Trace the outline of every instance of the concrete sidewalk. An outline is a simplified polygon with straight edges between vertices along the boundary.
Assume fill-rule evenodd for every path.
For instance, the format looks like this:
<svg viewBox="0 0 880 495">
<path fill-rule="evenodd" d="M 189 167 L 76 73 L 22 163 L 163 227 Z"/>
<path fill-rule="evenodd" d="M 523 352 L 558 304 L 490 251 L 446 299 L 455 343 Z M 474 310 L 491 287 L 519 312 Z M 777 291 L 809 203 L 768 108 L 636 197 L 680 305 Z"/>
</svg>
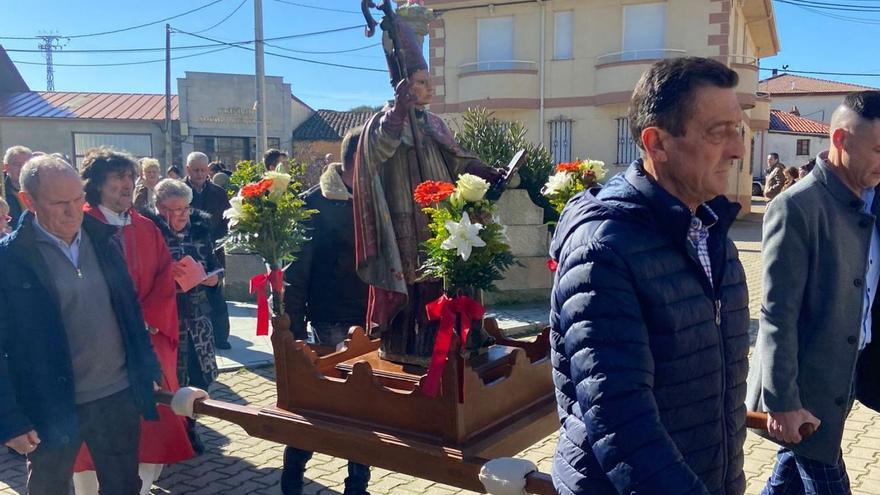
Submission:
<svg viewBox="0 0 880 495">
<path fill-rule="evenodd" d="M 218 350 L 218 365 L 221 371 L 228 371 L 247 367 L 251 368 L 271 364 L 273 360 L 273 351 L 269 336 L 256 336 L 256 305 L 237 302 L 228 302 L 231 327 L 229 343 L 233 346 L 228 350 Z M 487 316 L 494 317 L 503 331 L 511 337 L 526 336 L 547 325 L 548 311 L 546 305 L 506 306 L 488 309 Z"/>
</svg>

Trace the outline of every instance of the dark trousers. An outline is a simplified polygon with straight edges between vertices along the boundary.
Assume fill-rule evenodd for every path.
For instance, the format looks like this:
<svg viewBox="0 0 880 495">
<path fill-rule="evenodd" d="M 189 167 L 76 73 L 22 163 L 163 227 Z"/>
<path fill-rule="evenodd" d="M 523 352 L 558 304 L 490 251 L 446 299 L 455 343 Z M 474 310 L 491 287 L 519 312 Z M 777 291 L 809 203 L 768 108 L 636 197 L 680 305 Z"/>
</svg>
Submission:
<svg viewBox="0 0 880 495">
<path fill-rule="evenodd" d="M 284 452 L 283 469 L 281 479 L 281 490 L 283 495 L 301 495 L 303 491 L 305 466 L 312 456 L 311 452 L 287 446 Z M 370 477 L 370 467 L 349 461 L 348 466 L 348 475 L 345 481 L 344 495 L 368 495 L 367 488 Z"/>
<path fill-rule="evenodd" d="M 850 484 L 842 456 L 834 466 L 826 464 L 794 454 L 791 450 L 781 447 L 778 452 L 776 466 L 761 495 L 851 495 Z"/>
<path fill-rule="evenodd" d="M 227 343 L 230 333 L 230 324 L 228 308 L 225 298 L 222 281 L 214 287 L 205 287 L 205 290 L 211 310 L 211 319 L 213 327 L 215 343 Z"/>
<path fill-rule="evenodd" d="M 74 463 L 83 441 L 87 445 L 95 465 L 101 495 L 139 495 L 141 485 L 138 470 L 138 457 L 140 430 L 140 414 L 129 389 L 111 396 L 77 406 L 79 433 L 64 444 L 52 445 L 41 444 L 28 456 L 28 491 L 30 495 L 63 495 L 69 492 Z"/>
</svg>

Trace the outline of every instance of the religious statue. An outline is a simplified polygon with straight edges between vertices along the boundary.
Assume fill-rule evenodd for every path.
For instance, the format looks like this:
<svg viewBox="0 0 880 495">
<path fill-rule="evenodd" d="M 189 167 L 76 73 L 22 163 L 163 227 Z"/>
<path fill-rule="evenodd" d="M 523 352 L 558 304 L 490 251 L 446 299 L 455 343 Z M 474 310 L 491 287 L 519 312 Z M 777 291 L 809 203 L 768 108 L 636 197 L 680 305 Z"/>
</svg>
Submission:
<svg viewBox="0 0 880 495">
<path fill-rule="evenodd" d="M 367 320 L 369 334 L 381 336 L 380 357 L 398 363 L 427 366 L 432 353 L 437 324 L 428 320 L 424 306 L 444 293 L 442 283 L 437 280 L 424 280 L 418 270 L 424 260 L 421 244 L 429 238 L 428 219 L 413 199 L 414 188 L 426 180 L 455 182 L 460 175 L 467 173 L 483 178 L 491 184 L 498 184 L 504 176 L 500 171 L 483 163 L 473 154 L 461 148 L 444 122 L 426 109 L 434 94 L 431 78 L 417 37 L 412 28 L 393 12 L 386 2 L 381 7 L 386 14 L 383 21 L 384 45 L 395 92 L 394 100 L 367 122 L 360 142 L 355 168 L 354 201 L 358 275 L 370 286 Z"/>
</svg>

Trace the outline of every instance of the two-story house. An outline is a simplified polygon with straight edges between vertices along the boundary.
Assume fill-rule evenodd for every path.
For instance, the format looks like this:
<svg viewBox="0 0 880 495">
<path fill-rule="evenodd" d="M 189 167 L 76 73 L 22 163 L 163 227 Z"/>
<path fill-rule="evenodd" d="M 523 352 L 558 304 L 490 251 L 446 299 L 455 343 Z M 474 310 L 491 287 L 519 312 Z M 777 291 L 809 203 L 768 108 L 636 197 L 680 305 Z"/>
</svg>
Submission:
<svg viewBox="0 0 880 495">
<path fill-rule="evenodd" d="M 431 110 L 451 119 L 471 107 L 481 106 L 491 110 L 501 119 L 522 121 L 530 130 L 529 138 L 548 147 L 558 163 L 578 157 L 603 160 L 614 171 L 621 170 L 639 155 L 628 128 L 627 109 L 632 90 L 643 71 L 657 59 L 681 56 L 705 56 L 718 58 L 738 72 L 741 81 L 737 91 L 745 113 L 746 132 L 742 139 L 748 145 L 753 131 L 769 127 L 768 99 L 756 96 L 759 58 L 776 54 L 780 50 L 773 10 L 770 0 L 669 0 L 664 2 L 615 0 L 547 0 L 539 1 L 428 0 L 424 3 L 443 14 L 432 26 L 429 43 L 430 63 L 436 94 Z M 730 197 L 743 203 L 747 213 L 751 194 L 750 152 L 746 154 L 737 174 L 731 174 Z"/>
</svg>

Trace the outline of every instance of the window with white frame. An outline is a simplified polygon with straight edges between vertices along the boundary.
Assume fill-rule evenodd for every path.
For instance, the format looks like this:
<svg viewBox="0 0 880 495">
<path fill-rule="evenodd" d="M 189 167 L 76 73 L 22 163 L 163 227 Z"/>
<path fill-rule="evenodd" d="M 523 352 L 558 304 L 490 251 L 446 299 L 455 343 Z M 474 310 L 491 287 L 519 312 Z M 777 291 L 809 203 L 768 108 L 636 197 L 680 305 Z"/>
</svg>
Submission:
<svg viewBox="0 0 880 495">
<path fill-rule="evenodd" d="M 573 59 L 574 11 L 555 12 L 554 29 L 555 34 L 554 55 L 554 59 L 559 60 L 564 60 Z"/>
<path fill-rule="evenodd" d="M 478 19 L 478 48 L 477 52 L 478 63 L 476 69 L 484 71 L 493 70 L 505 70 L 514 68 L 513 60 L 514 34 L 513 16 L 504 16 Z"/>
<path fill-rule="evenodd" d="M 138 158 L 153 156 L 151 134 L 121 134 L 99 133 L 74 133 L 74 149 L 76 165 L 79 168 L 87 151 L 92 148 L 103 147 L 109 147 L 119 151 L 124 151 Z"/>
<path fill-rule="evenodd" d="M 572 125 L 573 121 L 569 119 L 560 118 L 549 122 L 550 130 L 550 152 L 553 158 L 554 164 L 563 163 L 571 161 L 572 140 Z"/>
<path fill-rule="evenodd" d="M 627 165 L 640 157 L 638 147 L 631 133 L 629 123 L 626 117 L 616 118 L 617 134 L 616 147 L 617 151 L 615 164 L 623 165 Z"/>
<path fill-rule="evenodd" d="M 621 60 L 633 60 L 662 58 L 665 52 L 666 44 L 666 13 L 667 7 L 666 2 L 631 5 L 623 6 L 623 35 Z"/>
</svg>

